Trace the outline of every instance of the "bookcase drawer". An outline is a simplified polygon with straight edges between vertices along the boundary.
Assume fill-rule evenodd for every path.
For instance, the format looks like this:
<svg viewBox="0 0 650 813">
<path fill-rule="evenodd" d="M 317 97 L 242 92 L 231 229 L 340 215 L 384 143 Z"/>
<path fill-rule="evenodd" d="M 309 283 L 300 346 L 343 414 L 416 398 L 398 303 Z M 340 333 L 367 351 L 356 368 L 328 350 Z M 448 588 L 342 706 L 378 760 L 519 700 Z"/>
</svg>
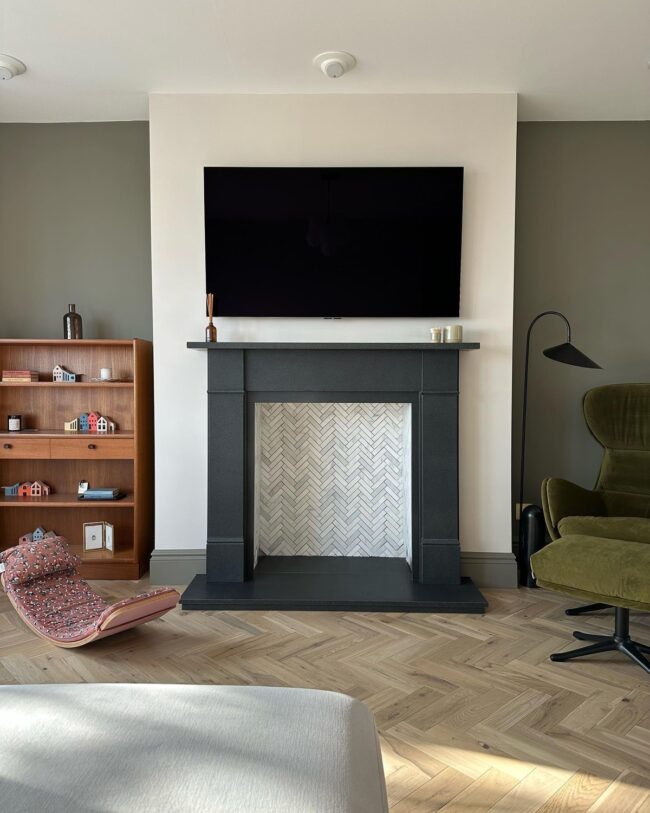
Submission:
<svg viewBox="0 0 650 813">
<path fill-rule="evenodd" d="M 100 438 L 95 436 L 90 437 L 63 439 L 51 439 L 51 459 L 129 459 L 134 458 L 134 440 L 130 438 Z"/>
<path fill-rule="evenodd" d="M 46 438 L 24 437 L 13 437 L 4 435 L 0 440 L 0 459 L 50 459 L 50 439 Z"/>
</svg>

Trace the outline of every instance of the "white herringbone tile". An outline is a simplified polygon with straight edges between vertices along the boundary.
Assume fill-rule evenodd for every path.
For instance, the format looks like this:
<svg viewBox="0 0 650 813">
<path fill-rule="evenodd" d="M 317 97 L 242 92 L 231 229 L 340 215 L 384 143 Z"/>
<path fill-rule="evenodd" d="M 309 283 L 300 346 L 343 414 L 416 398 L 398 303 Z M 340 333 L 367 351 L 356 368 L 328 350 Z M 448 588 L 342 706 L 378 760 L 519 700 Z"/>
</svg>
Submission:
<svg viewBox="0 0 650 813">
<path fill-rule="evenodd" d="M 256 541 L 259 551 L 268 555 L 387 556 L 407 558 L 410 532 L 410 447 L 405 439 L 410 431 L 410 405 L 393 403 L 264 403 L 256 405 Z"/>
</svg>

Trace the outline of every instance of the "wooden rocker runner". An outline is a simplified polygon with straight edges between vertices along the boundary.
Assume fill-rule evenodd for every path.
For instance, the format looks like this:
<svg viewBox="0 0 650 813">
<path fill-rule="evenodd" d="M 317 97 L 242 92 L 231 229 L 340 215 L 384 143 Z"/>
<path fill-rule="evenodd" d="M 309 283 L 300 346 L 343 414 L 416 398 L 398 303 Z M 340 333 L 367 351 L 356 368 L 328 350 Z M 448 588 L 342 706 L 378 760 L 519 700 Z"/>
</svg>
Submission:
<svg viewBox="0 0 650 813">
<path fill-rule="evenodd" d="M 70 550 L 62 536 L 17 545 L 0 553 L 0 581 L 12 604 L 22 619 L 36 634 L 58 646 L 65 647 L 77 647 L 139 625 L 159 617 L 175 607 L 180 597 L 176 590 L 163 587 L 108 605 L 79 575 L 78 568 L 80 561 Z"/>
</svg>

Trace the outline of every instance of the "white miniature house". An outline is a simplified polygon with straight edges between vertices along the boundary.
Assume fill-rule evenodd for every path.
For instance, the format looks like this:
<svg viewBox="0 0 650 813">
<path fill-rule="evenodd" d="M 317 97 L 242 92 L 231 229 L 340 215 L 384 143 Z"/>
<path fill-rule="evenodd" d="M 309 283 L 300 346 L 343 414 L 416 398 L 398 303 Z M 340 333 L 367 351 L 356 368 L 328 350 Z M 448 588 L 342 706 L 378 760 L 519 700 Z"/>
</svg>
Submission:
<svg viewBox="0 0 650 813">
<path fill-rule="evenodd" d="M 39 480 L 35 480 L 37 481 L 32 482 L 30 490 L 30 496 L 35 497 L 49 496 L 51 490 L 50 486 L 44 482 Z"/>
<path fill-rule="evenodd" d="M 52 378 L 53 382 L 66 382 L 70 383 L 76 381 L 76 374 L 69 371 L 61 365 L 56 365 L 53 369 L 52 374 Z"/>
<path fill-rule="evenodd" d="M 96 429 L 97 432 L 108 432 L 108 422 L 107 418 L 103 416 L 99 416 L 97 420 Z"/>
<path fill-rule="evenodd" d="M 79 418 L 75 418 L 70 421 L 64 422 L 64 431 L 79 431 Z"/>
</svg>

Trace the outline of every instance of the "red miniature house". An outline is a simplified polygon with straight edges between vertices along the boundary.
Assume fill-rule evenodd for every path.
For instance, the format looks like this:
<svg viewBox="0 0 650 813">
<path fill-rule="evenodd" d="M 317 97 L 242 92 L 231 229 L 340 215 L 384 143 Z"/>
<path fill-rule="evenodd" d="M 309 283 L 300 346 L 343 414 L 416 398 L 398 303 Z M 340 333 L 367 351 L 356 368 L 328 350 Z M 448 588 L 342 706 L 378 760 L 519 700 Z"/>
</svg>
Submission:
<svg viewBox="0 0 650 813">
<path fill-rule="evenodd" d="M 20 484 L 18 491 L 18 496 L 23 497 L 27 496 L 31 496 L 31 492 L 32 484 L 31 482 L 24 482 Z"/>
<path fill-rule="evenodd" d="M 101 414 L 91 411 L 88 415 L 88 427 L 90 431 L 97 431 L 97 424 Z"/>
</svg>

